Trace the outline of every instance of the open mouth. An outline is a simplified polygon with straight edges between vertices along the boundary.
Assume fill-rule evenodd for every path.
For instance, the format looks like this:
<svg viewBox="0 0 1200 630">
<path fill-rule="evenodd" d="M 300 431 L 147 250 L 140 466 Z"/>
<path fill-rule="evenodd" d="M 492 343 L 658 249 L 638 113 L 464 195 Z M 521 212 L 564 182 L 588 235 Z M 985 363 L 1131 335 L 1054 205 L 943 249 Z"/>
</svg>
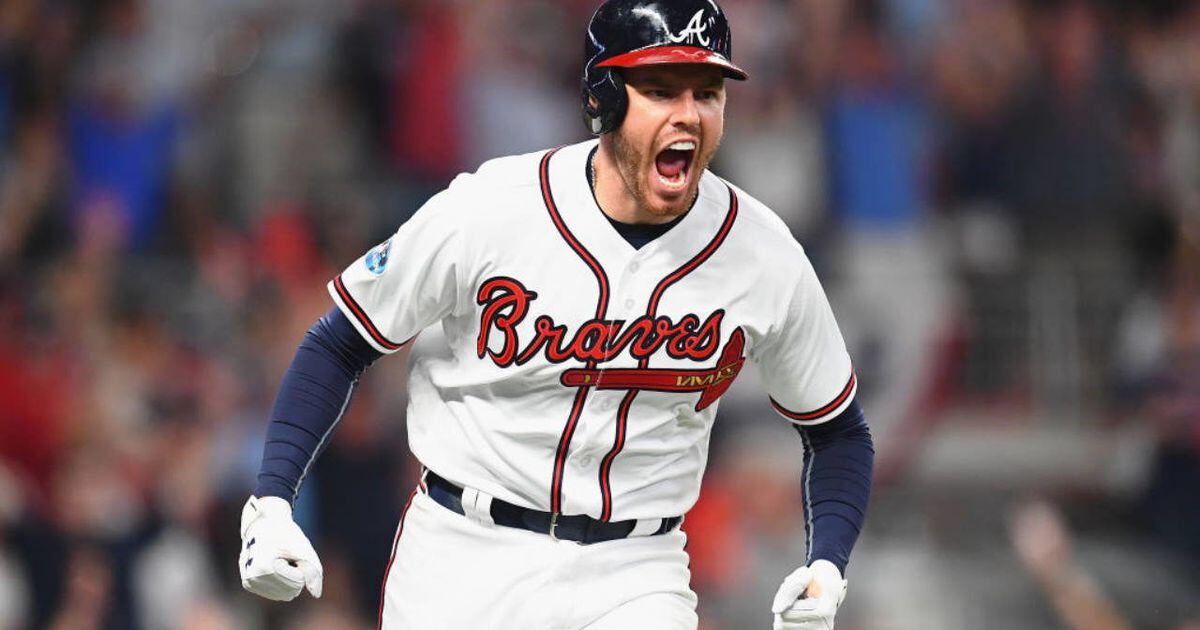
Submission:
<svg viewBox="0 0 1200 630">
<path fill-rule="evenodd" d="M 697 144 L 693 141 L 678 141 L 670 145 L 659 153 L 656 157 L 655 164 L 658 177 L 663 184 L 670 189 L 682 189 L 687 183 Z"/>
</svg>

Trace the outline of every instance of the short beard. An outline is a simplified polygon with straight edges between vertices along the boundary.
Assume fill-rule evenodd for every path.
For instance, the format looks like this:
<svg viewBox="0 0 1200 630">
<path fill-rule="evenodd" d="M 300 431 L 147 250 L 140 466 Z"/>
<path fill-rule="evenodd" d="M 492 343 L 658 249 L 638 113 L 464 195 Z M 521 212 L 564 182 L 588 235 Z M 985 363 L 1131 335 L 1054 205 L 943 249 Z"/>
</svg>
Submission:
<svg viewBox="0 0 1200 630">
<path fill-rule="evenodd" d="M 625 136 L 620 127 L 613 132 L 614 158 L 616 162 L 617 168 L 626 189 L 630 193 L 640 206 L 653 214 L 659 214 L 655 209 L 647 207 L 643 201 L 647 199 L 648 193 L 641 178 L 637 177 L 650 165 L 644 163 L 641 155 L 632 145 Z"/>
<path fill-rule="evenodd" d="M 640 175 L 650 172 L 656 155 L 643 156 L 627 139 L 619 126 L 612 134 L 614 154 L 617 169 L 626 188 L 642 209 L 653 215 L 661 217 L 672 217 L 682 215 L 692 207 L 699 193 L 699 183 L 704 171 L 708 166 L 715 151 L 704 157 L 697 151 L 694 155 L 693 162 L 689 166 L 689 176 L 693 178 L 689 183 L 690 192 L 686 197 L 682 208 L 670 207 L 659 208 L 648 204 L 649 192 L 646 188 L 647 184 Z"/>
</svg>

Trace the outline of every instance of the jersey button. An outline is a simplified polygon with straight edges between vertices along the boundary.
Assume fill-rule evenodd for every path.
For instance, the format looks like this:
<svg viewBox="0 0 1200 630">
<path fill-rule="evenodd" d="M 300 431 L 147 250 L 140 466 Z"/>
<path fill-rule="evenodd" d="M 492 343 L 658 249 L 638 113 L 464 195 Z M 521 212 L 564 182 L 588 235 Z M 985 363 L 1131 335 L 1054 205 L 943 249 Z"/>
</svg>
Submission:
<svg viewBox="0 0 1200 630">
<path fill-rule="evenodd" d="M 626 299 L 624 302 L 624 307 L 627 309 L 632 309 L 634 305 L 634 300 L 630 299 Z"/>
<path fill-rule="evenodd" d="M 630 273 L 636 273 L 640 270 L 640 265 L 636 262 L 634 262 L 629 265 L 629 269 Z"/>
<path fill-rule="evenodd" d="M 593 462 L 593 457 L 589 455 L 584 455 L 578 458 L 578 465 L 581 467 L 589 467 Z"/>
</svg>

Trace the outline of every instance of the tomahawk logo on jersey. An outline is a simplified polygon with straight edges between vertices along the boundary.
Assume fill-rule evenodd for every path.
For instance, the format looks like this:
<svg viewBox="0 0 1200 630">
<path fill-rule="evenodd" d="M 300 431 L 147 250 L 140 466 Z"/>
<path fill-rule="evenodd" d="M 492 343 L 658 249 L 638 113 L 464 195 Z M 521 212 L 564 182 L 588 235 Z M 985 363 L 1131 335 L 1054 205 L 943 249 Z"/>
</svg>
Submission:
<svg viewBox="0 0 1200 630">
<path fill-rule="evenodd" d="M 837 415 L 853 398 L 855 383 L 848 355 L 822 290 L 801 248 L 774 214 L 746 194 L 706 171 L 695 206 L 670 231 L 637 250 L 618 234 L 595 203 L 584 170 L 594 140 L 559 150 L 494 160 L 433 198 L 388 241 L 386 266 L 367 254 L 330 283 L 331 295 L 363 335 L 381 352 L 394 352 L 426 326 L 441 321 L 451 350 L 450 357 L 416 356 L 410 376 L 410 444 L 419 461 L 442 476 L 521 506 L 564 514 L 587 514 L 604 521 L 684 514 L 696 500 L 719 399 L 748 360 L 757 365 L 776 408 L 793 423 L 816 424 Z"/>
</svg>

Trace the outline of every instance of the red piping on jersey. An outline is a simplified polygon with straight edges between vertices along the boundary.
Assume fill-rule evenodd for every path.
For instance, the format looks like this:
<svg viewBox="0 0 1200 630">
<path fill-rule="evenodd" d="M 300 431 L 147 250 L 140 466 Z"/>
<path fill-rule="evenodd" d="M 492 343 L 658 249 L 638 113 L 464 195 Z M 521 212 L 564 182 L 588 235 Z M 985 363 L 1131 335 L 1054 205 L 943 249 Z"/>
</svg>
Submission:
<svg viewBox="0 0 1200 630">
<path fill-rule="evenodd" d="M 730 197 L 728 212 L 724 221 L 714 238 L 697 254 L 659 282 L 648 303 L 647 317 L 655 317 L 660 300 L 667 289 L 693 271 L 709 258 L 724 242 L 738 214 L 738 199 L 732 188 L 727 185 Z M 613 461 L 623 448 L 626 436 L 629 409 L 640 388 L 631 388 L 622 401 L 618 409 L 616 433 L 613 448 L 605 455 L 600 466 L 599 475 L 602 497 L 602 511 L 600 520 L 607 521 L 611 518 L 612 508 L 612 498 L 610 476 Z M 649 357 L 639 360 L 639 368 L 644 369 L 648 367 Z"/>
<path fill-rule="evenodd" d="M 388 577 L 395 559 L 398 543 L 403 530 L 405 518 L 417 492 L 415 488 L 410 494 L 401 515 L 400 520 L 393 543 L 391 553 L 382 581 L 379 609 L 377 629 L 381 629 L 382 625 L 385 599 Z"/>
<path fill-rule="evenodd" d="M 595 276 L 599 287 L 599 292 L 595 319 L 603 319 L 607 310 L 609 295 L 609 284 L 605 271 L 593 255 L 579 242 L 566 225 L 558 210 L 551 190 L 549 176 L 549 160 L 560 150 L 556 148 L 546 153 L 539 166 L 539 178 L 543 200 L 551 219 L 560 235 L 591 270 Z M 551 513 L 561 513 L 561 501 L 563 477 L 566 458 L 584 403 L 590 388 L 582 386 L 577 393 L 557 448 L 551 486 Z M 596 361 L 590 360 L 586 363 L 587 369 L 595 369 Z"/>
<path fill-rule="evenodd" d="M 856 375 L 853 370 L 850 377 L 844 388 L 833 401 L 822 407 L 813 411 L 800 413 L 791 411 L 785 408 L 771 397 L 771 402 L 774 408 L 784 416 L 793 420 L 802 421 L 807 421 L 817 419 L 828 414 L 845 402 L 853 390 L 856 383 Z"/>
<path fill-rule="evenodd" d="M 341 273 L 334 280 L 335 289 L 343 301 L 350 309 L 355 317 L 376 343 L 387 350 L 392 351 L 400 349 L 404 344 L 398 344 L 387 339 L 375 326 L 362 308 L 349 293 L 342 280 Z"/>
</svg>

